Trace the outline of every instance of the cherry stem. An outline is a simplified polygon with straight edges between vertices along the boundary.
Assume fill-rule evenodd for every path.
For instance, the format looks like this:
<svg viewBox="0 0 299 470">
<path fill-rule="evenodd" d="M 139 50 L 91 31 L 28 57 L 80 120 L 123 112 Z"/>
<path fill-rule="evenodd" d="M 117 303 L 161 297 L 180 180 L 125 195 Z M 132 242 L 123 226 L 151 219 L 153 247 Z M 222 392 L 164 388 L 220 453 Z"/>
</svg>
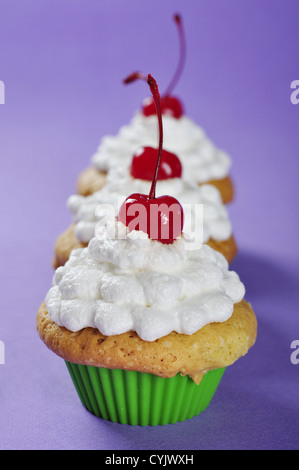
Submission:
<svg viewBox="0 0 299 470">
<path fill-rule="evenodd" d="M 134 72 L 124 79 L 123 82 L 124 84 L 128 84 L 132 83 L 138 79 L 140 79 L 146 81 L 147 81 L 147 77 L 145 75 L 138 72 Z"/>
<path fill-rule="evenodd" d="M 156 192 L 156 186 L 161 159 L 162 154 L 163 140 L 163 132 L 162 117 L 160 99 L 160 95 L 157 83 L 155 79 L 149 73 L 147 77 L 139 72 L 135 72 L 124 79 L 124 83 L 127 84 L 131 83 L 138 79 L 144 80 L 148 83 L 151 92 L 155 103 L 157 116 L 158 116 L 159 130 L 159 141 L 157 161 L 154 175 L 151 187 L 149 194 L 149 199 L 154 199 Z"/>
<path fill-rule="evenodd" d="M 180 45 L 180 50 L 179 61 L 174 75 L 164 94 L 162 95 L 165 96 L 170 95 L 172 91 L 177 83 L 182 73 L 185 64 L 186 58 L 186 45 L 184 29 L 183 28 L 181 16 L 178 14 L 174 15 L 174 21 L 175 21 L 178 28 L 179 37 Z"/>
</svg>

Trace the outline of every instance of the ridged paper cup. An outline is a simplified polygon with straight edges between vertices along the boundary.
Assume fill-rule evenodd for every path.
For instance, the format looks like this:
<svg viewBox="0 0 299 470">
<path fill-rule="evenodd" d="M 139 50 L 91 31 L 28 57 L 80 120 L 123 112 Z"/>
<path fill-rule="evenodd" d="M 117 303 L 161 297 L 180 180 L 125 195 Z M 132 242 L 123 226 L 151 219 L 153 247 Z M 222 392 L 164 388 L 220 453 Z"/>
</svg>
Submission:
<svg viewBox="0 0 299 470">
<path fill-rule="evenodd" d="M 211 401 L 223 375 L 225 368 L 217 369 L 207 372 L 198 386 L 187 376 L 183 377 L 179 374 L 172 378 L 162 378 L 152 374 L 88 366 L 71 363 L 66 361 L 67 366 L 80 399 L 85 408 L 94 415 L 103 419 L 123 424 L 146 426 L 164 425 L 183 421 L 198 415 L 206 409 Z"/>
</svg>

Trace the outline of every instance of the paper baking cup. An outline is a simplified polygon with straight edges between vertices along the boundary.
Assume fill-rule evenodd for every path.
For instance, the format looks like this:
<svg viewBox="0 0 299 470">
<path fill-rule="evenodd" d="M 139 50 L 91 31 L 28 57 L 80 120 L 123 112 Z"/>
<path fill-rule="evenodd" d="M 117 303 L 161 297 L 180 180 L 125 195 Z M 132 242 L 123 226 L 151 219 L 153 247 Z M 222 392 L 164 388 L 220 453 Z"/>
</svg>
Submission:
<svg viewBox="0 0 299 470">
<path fill-rule="evenodd" d="M 210 403 L 226 368 L 217 369 L 207 372 L 198 386 L 187 376 L 183 377 L 179 374 L 172 378 L 162 378 L 151 374 L 117 369 L 109 369 L 75 364 L 65 361 L 76 389 L 82 403 L 88 411 L 103 419 L 123 424 L 146 426 L 164 425 L 179 422 L 193 417 L 204 411 Z"/>
</svg>

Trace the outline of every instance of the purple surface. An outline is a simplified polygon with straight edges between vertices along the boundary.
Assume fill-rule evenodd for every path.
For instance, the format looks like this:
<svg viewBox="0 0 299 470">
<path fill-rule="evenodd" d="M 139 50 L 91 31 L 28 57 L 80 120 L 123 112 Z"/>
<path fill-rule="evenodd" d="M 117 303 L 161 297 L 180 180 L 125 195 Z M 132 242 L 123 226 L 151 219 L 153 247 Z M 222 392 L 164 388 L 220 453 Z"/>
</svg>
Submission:
<svg viewBox="0 0 299 470">
<path fill-rule="evenodd" d="M 115 1 L 27 0 L 0 0 L 0 79 L 5 83 L 6 103 L 0 106 L 0 127 L 1 255 L 0 340 L 5 344 L 6 360 L 0 367 L 0 449 L 147 449 L 151 450 L 250 449 L 298 449 L 299 421 L 299 367 L 290 363 L 291 342 L 299 339 L 298 316 L 298 190 L 299 107 L 290 103 L 290 83 L 299 77 L 299 5 L 297 0 L 197 0 L 185 2 L 176 0 L 141 2 L 137 0 Z M 175 92 L 183 99 L 188 115 L 201 124 L 215 143 L 228 151 L 234 160 L 232 173 L 236 186 L 236 201 L 229 207 L 240 254 L 232 265 L 247 286 L 247 300 L 251 301 L 259 321 L 258 339 L 254 348 L 227 371 L 210 407 L 201 416 L 180 424 L 154 428 L 127 427 L 99 420 L 85 411 L 79 402 L 63 362 L 45 347 L 35 332 L 36 312 L 50 285 L 53 273 L 51 265 L 55 237 L 70 224 L 70 216 L 65 206 L 67 197 L 74 192 L 78 173 L 86 167 L 102 135 L 115 133 L 121 125 L 129 120 L 147 92 L 142 84 L 125 88 L 120 80 L 136 69 L 156 76 L 162 92 L 168 83 L 177 61 L 177 35 L 171 16 L 178 11 L 182 13 L 187 34 L 188 52 L 186 68 Z"/>
</svg>

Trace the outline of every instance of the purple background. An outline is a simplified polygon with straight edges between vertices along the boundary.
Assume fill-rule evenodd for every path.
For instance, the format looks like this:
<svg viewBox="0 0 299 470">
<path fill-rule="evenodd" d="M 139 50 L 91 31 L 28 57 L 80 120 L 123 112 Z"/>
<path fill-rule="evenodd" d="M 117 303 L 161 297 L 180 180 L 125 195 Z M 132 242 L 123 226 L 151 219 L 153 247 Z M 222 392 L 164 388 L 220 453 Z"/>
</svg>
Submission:
<svg viewBox="0 0 299 470">
<path fill-rule="evenodd" d="M 298 190 L 299 107 L 290 103 L 290 83 L 299 77 L 299 0 L 155 0 L 148 2 L 133 0 L 86 1 L 62 0 L 0 0 L 0 78 L 6 85 L 6 104 L 0 107 L 1 202 L 0 321 L 0 338 L 6 346 L 6 364 L 0 366 L 0 449 L 147 449 L 151 450 L 248 449 L 294 449 L 299 447 L 299 367 L 290 363 L 291 341 L 299 340 L 298 317 Z M 55 237 L 69 225 L 71 219 L 66 207 L 66 198 L 74 192 L 78 173 L 86 167 L 102 136 L 115 133 L 122 124 L 127 123 L 148 92 L 141 83 L 125 88 L 120 79 L 136 69 L 153 75 L 158 81 L 161 92 L 165 89 L 176 65 L 178 50 L 177 34 L 171 15 L 178 11 L 183 17 L 187 36 L 188 56 L 184 73 L 175 91 L 183 100 L 187 114 L 202 126 L 217 145 L 228 151 L 233 159 L 232 173 L 236 187 L 236 200 L 229 208 L 240 252 L 233 265 L 247 287 L 247 299 L 252 303 L 259 321 L 258 339 L 254 348 L 227 371 L 210 407 L 201 416 L 180 424 L 152 428 L 128 427 L 99 420 L 87 412 L 80 404 L 63 362 L 45 347 L 35 332 L 35 314 L 50 285 L 53 273 L 51 265 Z"/>
</svg>

